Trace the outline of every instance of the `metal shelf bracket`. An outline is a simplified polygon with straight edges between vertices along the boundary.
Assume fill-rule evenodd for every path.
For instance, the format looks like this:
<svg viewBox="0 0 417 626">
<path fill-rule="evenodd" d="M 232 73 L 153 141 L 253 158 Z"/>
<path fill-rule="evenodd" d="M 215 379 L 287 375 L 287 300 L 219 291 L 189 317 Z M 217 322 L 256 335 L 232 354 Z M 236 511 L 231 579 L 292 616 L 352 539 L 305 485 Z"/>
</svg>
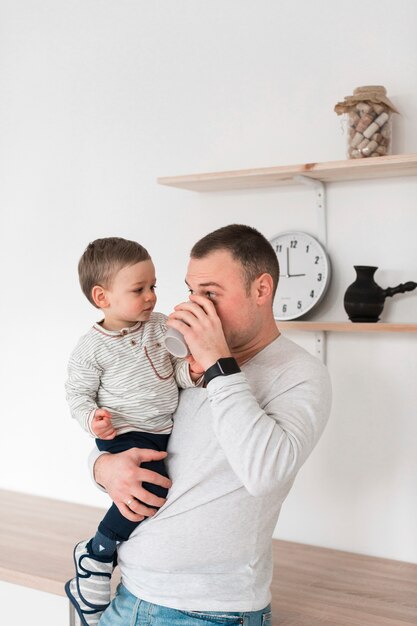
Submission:
<svg viewBox="0 0 417 626">
<path fill-rule="evenodd" d="M 318 238 L 322 245 L 327 246 L 327 216 L 326 193 L 326 185 L 322 181 L 314 179 L 304 175 L 297 175 L 293 177 L 295 181 L 313 188 L 315 195 L 317 219 Z M 315 332 L 315 348 L 316 356 L 324 363 L 326 363 L 326 341 L 327 337 L 325 331 Z"/>
<path fill-rule="evenodd" d="M 316 331 L 315 334 L 315 348 L 316 356 L 326 365 L 326 343 L 327 335 L 325 331 Z"/>
<path fill-rule="evenodd" d="M 325 247 L 327 243 L 327 223 L 326 190 L 326 185 L 322 181 L 314 179 L 304 175 L 294 175 L 294 180 L 305 185 L 312 187 L 315 192 L 318 227 L 318 239 Z"/>
</svg>

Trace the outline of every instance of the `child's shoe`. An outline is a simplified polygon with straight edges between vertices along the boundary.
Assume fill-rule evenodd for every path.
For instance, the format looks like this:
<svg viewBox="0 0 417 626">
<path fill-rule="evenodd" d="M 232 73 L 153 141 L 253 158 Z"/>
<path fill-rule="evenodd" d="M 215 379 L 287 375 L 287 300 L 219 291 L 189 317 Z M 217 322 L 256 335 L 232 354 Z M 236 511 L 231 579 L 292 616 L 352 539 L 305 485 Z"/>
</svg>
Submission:
<svg viewBox="0 0 417 626">
<path fill-rule="evenodd" d="M 99 557 L 91 552 L 91 541 L 82 541 L 74 548 L 74 559 L 76 571 L 76 577 L 68 581 L 65 586 L 65 591 L 69 599 L 74 606 L 78 614 L 83 626 L 96 626 L 103 612 L 110 605 L 110 596 L 111 592 L 110 585 L 111 577 L 115 563 L 115 557 Z"/>
</svg>

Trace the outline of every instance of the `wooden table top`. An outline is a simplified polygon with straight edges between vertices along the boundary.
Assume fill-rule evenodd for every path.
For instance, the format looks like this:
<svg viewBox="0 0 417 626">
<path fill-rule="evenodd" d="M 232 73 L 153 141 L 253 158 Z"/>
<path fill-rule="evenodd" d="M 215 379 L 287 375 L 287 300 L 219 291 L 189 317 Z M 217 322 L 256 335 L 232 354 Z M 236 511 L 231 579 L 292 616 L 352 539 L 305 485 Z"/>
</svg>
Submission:
<svg viewBox="0 0 417 626">
<path fill-rule="evenodd" d="M 79 541 L 92 535 L 103 515 L 102 509 L 36 496 L 9 491 L 0 490 L 0 579 L 5 581 L 64 596 L 64 583 L 75 574 L 72 557 L 74 545 Z"/>
<path fill-rule="evenodd" d="M 274 626 L 417 626 L 417 565 L 275 540 L 273 546 L 275 571 L 272 585 Z M 93 534 L 103 514 L 102 509 L 32 495 L 0 490 L 0 580 L 64 596 L 63 584 L 73 575 L 72 551 L 76 542 Z"/>
</svg>

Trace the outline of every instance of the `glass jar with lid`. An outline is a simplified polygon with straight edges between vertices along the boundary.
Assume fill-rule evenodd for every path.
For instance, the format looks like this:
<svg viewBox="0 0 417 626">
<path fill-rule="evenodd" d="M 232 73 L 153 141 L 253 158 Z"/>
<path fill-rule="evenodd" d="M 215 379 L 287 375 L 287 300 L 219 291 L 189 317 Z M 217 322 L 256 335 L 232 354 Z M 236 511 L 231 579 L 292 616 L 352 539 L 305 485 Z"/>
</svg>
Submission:
<svg viewBox="0 0 417 626">
<path fill-rule="evenodd" d="M 385 156 L 391 151 L 392 113 L 399 113 L 387 96 L 386 88 L 382 86 L 363 86 L 355 89 L 352 96 L 346 96 L 343 102 L 335 104 L 335 110 L 338 115 L 347 113 L 348 125 L 348 158 L 361 158 Z"/>
</svg>

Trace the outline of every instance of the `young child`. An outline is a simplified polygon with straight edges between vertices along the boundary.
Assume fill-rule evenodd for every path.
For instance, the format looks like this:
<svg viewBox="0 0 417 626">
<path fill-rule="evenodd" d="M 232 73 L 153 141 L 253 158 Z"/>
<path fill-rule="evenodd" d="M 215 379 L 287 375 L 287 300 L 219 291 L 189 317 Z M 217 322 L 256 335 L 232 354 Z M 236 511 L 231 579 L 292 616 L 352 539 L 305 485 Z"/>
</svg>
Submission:
<svg viewBox="0 0 417 626">
<path fill-rule="evenodd" d="M 201 379 L 203 372 L 193 371 L 185 360 L 176 358 L 169 354 L 162 343 L 166 330 L 164 314 L 152 312 L 156 304 L 155 285 L 155 268 L 147 251 L 137 242 L 112 237 L 97 240 L 89 244 L 79 262 L 78 270 L 81 288 L 89 301 L 104 314 L 104 319 L 94 325 L 80 340 L 70 358 L 66 386 L 67 398 L 72 415 L 87 433 L 96 438 L 96 444 L 100 450 L 115 453 L 135 447 L 165 451 L 173 423 L 172 416 L 178 402 L 178 387 L 191 387 Z M 65 584 L 65 592 L 75 607 L 83 625 L 92 626 L 98 624 L 101 615 L 110 602 L 110 580 L 116 559 L 116 546 L 126 540 L 138 525 L 124 517 L 113 503 L 100 524 L 94 537 L 88 541 L 81 541 L 74 549 L 76 576 Z M 167 476 L 163 461 L 152 461 L 141 465 Z M 143 483 L 145 489 L 165 499 L 167 490 L 159 486 Z M 124 504 L 128 506 L 134 501 L 133 497 Z"/>
</svg>

